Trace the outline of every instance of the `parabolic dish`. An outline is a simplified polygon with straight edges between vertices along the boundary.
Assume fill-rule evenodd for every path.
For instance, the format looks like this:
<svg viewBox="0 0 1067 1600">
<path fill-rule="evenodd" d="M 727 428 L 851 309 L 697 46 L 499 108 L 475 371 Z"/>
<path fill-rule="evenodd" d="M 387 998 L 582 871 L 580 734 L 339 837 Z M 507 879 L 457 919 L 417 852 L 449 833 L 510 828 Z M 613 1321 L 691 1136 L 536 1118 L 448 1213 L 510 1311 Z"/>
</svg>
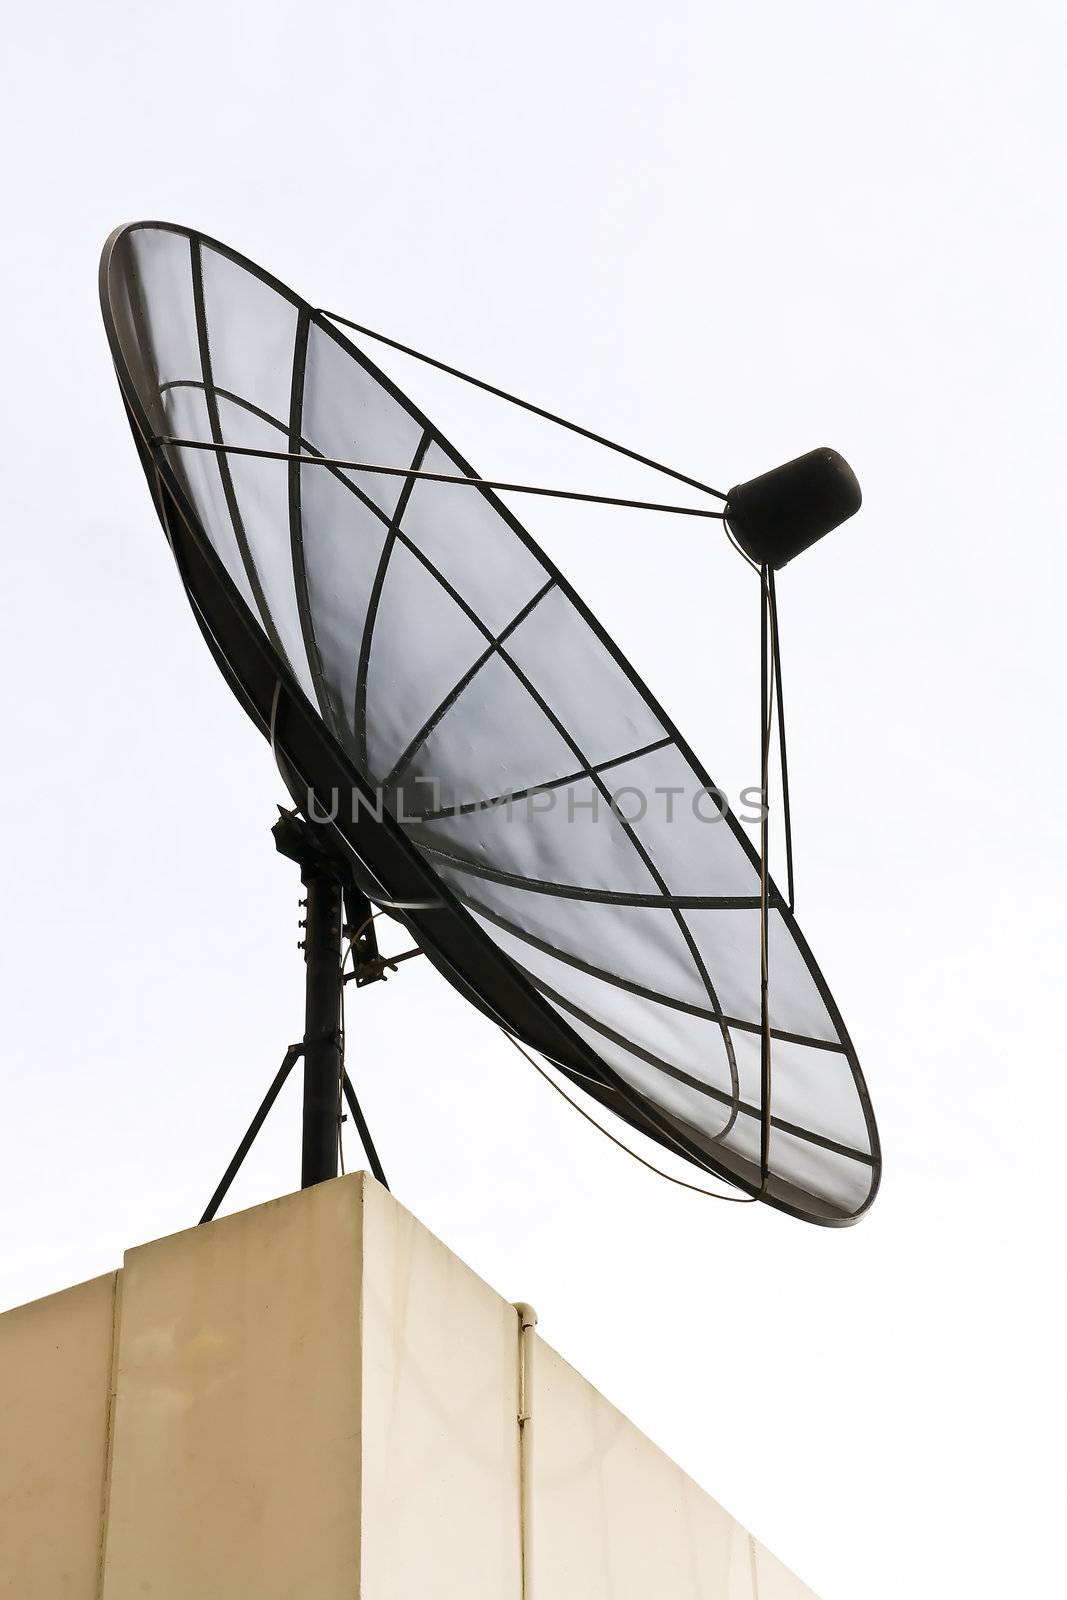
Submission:
<svg viewBox="0 0 1067 1600">
<path fill-rule="evenodd" d="M 758 858 L 735 816 L 707 824 L 711 778 L 582 602 L 501 500 L 491 490 L 159 443 L 169 437 L 475 477 L 465 459 L 339 328 L 259 267 L 214 240 L 172 224 L 142 222 L 116 230 L 102 252 L 100 297 L 117 373 L 150 488 L 196 617 L 229 684 L 271 743 L 297 800 L 313 796 L 372 901 L 393 906 L 435 964 L 467 997 L 629 1124 L 701 1168 L 789 1213 L 827 1226 L 853 1222 L 873 1200 L 881 1169 L 876 1127 L 856 1055 L 827 985 L 778 889 L 770 886 L 769 953 L 773 1083 L 768 1174 L 761 1173 L 761 1033 Z M 670 793 L 674 801 L 642 807 L 639 798 Z"/>
</svg>

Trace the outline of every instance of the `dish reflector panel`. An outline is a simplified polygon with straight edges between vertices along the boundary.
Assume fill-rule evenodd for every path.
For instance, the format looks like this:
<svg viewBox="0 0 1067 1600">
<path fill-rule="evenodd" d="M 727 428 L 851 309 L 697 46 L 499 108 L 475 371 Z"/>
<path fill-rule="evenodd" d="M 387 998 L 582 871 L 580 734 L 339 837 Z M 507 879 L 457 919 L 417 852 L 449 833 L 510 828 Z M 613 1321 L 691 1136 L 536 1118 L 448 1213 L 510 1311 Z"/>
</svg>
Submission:
<svg viewBox="0 0 1067 1600">
<path fill-rule="evenodd" d="M 310 786 L 334 819 L 336 842 L 358 863 L 373 900 L 394 902 L 432 958 L 468 997 L 644 1134 L 754 1194 L 761 1188 L 759 860 L 733 814 L 710 824 L 712 782 L 626 661 L 510 511 L 488 490 L 158 443 L 170 438 L 473 475 L 465 460 L 347 337 L 269 274 L 197 232 L 146 222 L 119 230 L 105 246 L 100 289 L 116 366 L 149 481 L 198 619 L 230 684 L 266 733 L 300 801 Z M 767 1202 L 814 1222 L 851 1222 L 872 1201 L 881 1168 L 875 1124 L 855 1053 L 830 993 L 788 909 L 772 887 L 769 925 L 773 1085 Z"/>
</svg>

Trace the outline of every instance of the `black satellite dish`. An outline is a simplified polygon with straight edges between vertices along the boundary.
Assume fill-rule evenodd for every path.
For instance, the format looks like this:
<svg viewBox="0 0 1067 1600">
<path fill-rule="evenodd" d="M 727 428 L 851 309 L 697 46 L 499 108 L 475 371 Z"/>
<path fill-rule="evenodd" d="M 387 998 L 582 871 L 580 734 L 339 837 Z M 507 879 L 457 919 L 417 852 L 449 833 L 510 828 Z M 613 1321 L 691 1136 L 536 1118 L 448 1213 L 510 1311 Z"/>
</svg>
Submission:
<svg viewBox="0 0 1067 1600">
<path fill-rule="evenodd" d="M 206 1215 L 213 1211 L 294 1060 L 305 1056 L 304 1183 L 335 1174 L 341 1085 L 377 1173 L 383 1175 L 342 1063 L 338 1023 L 343 925 L 360 984 L 384 975 L 371 917 L 383 908 L 411 930 L 419 948 L 474 1005 L 635 1129 L 751 1197 L 818 1224 L 846 1225 L 871 1205 L 881 1173 L 877 1131 L 856 1054 L 830 992 L 783 896 L 766 872 L 766 820 L 758 854 L 683 739 L 570 586 L 494 492 L 497 488 L 606 500 L 478 479 L 460 454 L 327 315 L 236 252 L 187 228 L 150 221 L 117 229 L 104 246 L 100 279 L 103 313 L 124 401 L 151 492 L 200 628 L 233 692 L 266 736 L 297 807 L 275 829 L 278 847 L 299 861 L 307 891 L 308 1012 L 304 1045 L 293 1047 Z M 839 455 L 823 449 L 720 496 L 716 510 L 659 507 L 721 519 L 762 575 L 764 794 L 778 666 L 773 571 L 859 507 L 859 485 Z M 674 795 L 669 815 L 646 804 L 654 794 Z M 709 804 L 724 816 L 708 827 Z"/>
</svg>

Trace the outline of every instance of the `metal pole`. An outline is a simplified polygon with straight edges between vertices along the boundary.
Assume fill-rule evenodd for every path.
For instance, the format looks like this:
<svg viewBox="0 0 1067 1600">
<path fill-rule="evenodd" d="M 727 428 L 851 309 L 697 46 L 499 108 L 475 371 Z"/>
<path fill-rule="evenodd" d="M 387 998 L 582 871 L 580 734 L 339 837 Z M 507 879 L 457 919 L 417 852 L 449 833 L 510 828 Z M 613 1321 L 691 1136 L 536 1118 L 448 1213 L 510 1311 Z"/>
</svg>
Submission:
<svg viewBox="0 0 1067 1600">
<path fill-rule="evenodd" d="M 338 1124 L 342 1062 L 340 1026 L 341 1010 L 341 940 L 342 922 L 341 883 L 327 866 L 309 862 L 303 867 L 302 878 L 307 890 L 305 942 L 306 982 L 303 1119 L 301 1179 L 302 1189 L 338 1175 Z"/>
<path fill-rule="evenodd" d="M 772 1062 L 769 1003 L 769 762 L 772 707 L 770 678 L 772 669 L 769 654 L 769 602 L 771 568 L 765 563 L 761 569 L 761 710 L 760 715 L 761 769 L 760 871 L 760 987 L 761 1047 L 761 1126 L 760 1149 L 761 1193 L 768 1181 L 770 1167 Z"/>
</svg>

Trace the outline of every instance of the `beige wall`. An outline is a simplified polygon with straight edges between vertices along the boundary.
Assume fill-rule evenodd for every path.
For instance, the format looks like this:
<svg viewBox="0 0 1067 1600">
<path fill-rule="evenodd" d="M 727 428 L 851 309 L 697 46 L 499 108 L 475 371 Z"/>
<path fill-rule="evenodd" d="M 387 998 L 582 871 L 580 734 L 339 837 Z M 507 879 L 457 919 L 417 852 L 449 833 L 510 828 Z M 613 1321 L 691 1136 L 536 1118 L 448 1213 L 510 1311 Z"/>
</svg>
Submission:
<svg viewBox="0 0 1067 1600">
<path fill-rule="evenodd" d="M 358 1183 L 330 1183 L 126 1253 L 117 1360 L 111 1484 L 105 1544 L 103 1593 L 111 1600 L 319 1600 L 359 1593 L 361 1192 Z"/>
<path fill-rule="evenodd" d="M 535 1597 L 571 1596 L 589 1600 L 781 1600 L 813 1600 L 809 1591 L 552 1349 L 537 1338 L 532 1354 L 533 1436 L 531 1459 L 533 1482 L 530 1540 Z"/>
<path fill-rule="evenodd" d="M 454 1596 L 459 1600 L 519 1600 L 519 1530 L 518 1341 L 516 1312 L 376 1184 L 366 1179 L 363 1329 L 363 1600 Z"/>
<path fill-rule="evenodd" d="M 808 1600 L 811 1593 L 535 1335 L 527 1346 L 526 1427 L 519 1427 L 520 1333 L 515 1308 L 498 1296 L 365 1174 L 357 1174 L 128 1252 L 122 1272 L 0 1316 L 0 1595 L 29 1600 L 446 1600 Z"/>
<path fill-rule="evenodd" d="M 16 1600 L 97 1600 L 102 1522 L 104 1512 L 108 1429 L 108 1404 L 117 1274 L 110 1274 L 0 1315 L 0 1595 Z"/>
</svg>

